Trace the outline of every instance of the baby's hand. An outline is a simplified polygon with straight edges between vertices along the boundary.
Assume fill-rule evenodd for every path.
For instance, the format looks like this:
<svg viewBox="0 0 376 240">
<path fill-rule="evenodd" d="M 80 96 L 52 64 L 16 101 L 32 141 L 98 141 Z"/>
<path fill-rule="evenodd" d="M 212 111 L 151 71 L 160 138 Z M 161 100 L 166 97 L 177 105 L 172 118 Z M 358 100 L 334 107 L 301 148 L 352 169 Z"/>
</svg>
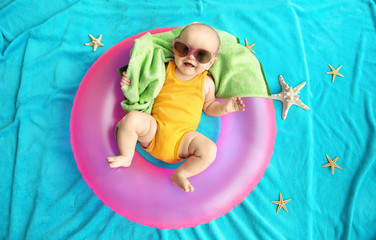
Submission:
<svg viewBox="0 0 376 240">
<path fill-rule="evenodd" d="M 245 105 L 240 97 L 233 97 L 228 99 L 227 99 L 223 104 L 225 112 L 230 113 L 230 112 L 245 111 Z"/>
<path fill-rule="evenodd" d="M 125 70 L 122 74 L 122 76 L 120 84 L 122 86 L 126 86 L 124 85 L 130 86 L 131 82 L 131 80 L 126 77 L 126 73 Z"/>
</svg>

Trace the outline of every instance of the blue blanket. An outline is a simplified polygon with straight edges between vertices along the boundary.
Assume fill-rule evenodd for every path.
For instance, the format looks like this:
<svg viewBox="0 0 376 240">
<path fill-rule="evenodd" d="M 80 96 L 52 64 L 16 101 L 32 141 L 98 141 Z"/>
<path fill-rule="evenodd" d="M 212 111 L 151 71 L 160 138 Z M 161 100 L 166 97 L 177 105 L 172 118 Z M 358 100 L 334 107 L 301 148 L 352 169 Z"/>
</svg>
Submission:
<svg viewBox="0 0 376 240">
<path fill-rule="evenodd" d="M 374 206 L 376 187 L 376 115 L 375 110 L 376 90 L 376 3 L 372 0 L 356 1 L 350 0 L 276 1 L 187 1 L 183 3 L 176 1 L 102 1 L 76 0 L 58 1 L 36 0 L 2 0 L 0 4 L 0 194 L 0 239 L 376 239 L 376 211 Z M 277 77 L 281 74 L 289 85 L 294 87 L 305 80 L 307 84 L 300 92 L 300 99 L 311 109 L 306 111 L 296 106 L 291 107 L 285 121 L 281 119 L 282 103 L 274 100 L 277 121 L 277 136 L 273 155 L 265 174 L 259 184 L 242 203 L 227 214 L 207 224 L 188 229 L 174 230 L 159 230 L 134 223 L 118 215 L 100 201 L 88 187 L 77 169 L 71 147 L 69 128 L 71 110 L 76 91 L 89 67 L 107 50 L 125 38 L 150 29 L 171 26 L 183 26 L 194 21 L 203 22 L 237 36 L 244 45 L 246 37 L 250 44 L 257 42 L 252 48 L 262 64 L 272 94 L 282 91 Z M 103 33 L 103 46 L 94 51 L 83 43 L 90 42 L 89 33 L 96 37 Z M 277 205 L 270 201 L 278 201 L 280 192 L 284 199 L 291 199 L 286 205 L 287 213 L 283 208 L 276 214 Z M 334 169 L 320 167 L 327 163 L 326 153 L 332 159 L 338 158 L 337 163 L 342 169 Z M 342 65 L 339 71 L 344 77 L 336 76 L 333 83 L 328 63 L 336 69 Z"/>
</svg>

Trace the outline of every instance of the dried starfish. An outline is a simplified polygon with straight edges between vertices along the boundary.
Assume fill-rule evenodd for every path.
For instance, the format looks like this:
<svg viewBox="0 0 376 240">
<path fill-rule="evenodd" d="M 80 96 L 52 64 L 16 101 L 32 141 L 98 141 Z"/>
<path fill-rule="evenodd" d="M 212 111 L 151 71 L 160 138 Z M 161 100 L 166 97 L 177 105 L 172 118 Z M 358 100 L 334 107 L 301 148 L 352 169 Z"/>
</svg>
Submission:
<svg viewBox="0 0 376 240">
<path fill-rule="evenodd" d="M 291 200 L 292 199 L 284 200 L 283 201 L 282 195 L 280 192 L 280 197 L 279 201 L 270 201 L 276 204 L 278 204 L 277 213 L 278 213 L 282 206 L 286 211 L 287 213 L 288 211 L 285 205 L 285 204 Z"/>
<path fill-rule="evenodd" d="M 101 33 L 97 39 L 95 38 L 90 34 L 89 35 L 90 39 L 91 37 L 92 42 L 88 43 L 85 43 L 86 46 L 93 46 L 93 50 L 94 52 L 96 51 L 98 46 L 103 46 L 105 45 L 100 42 L 102 38 L 102 34 Z"/>
<path fill-rule="evenodd" d="M 335 167 L 341 169 L 342 169 L 341 167 L 336 164 L 336 162 L 338 159 L 338 157 L 337 157 L 334 159 L 332 161 L 326 153 L 326 157 L 329 163 L 322 165 L 322 167 L 329 167 L 330 165 L 332 172 L 332 176 L 334 173 L 334 169 Z"/>
<path fill-rule="evenodd" d="M 336 75 L 337 75 L 344 78 L 344 77 L 343 75 L 339 73 L 339 71 L 342 66 L 341 64 L 337 69 L 335 69 L 329 64 L 328 64 L 332 71 L 331 72 L 327 72 L 327 74 L 332 74 L 332 81 L 333 83 Z"/>
<path fill-rule="evenodd" d="M 306 85 L 306 82 L 301 82 L 298 86 L 293 88 L 287 85 L 284 80 L 281 74 L 279 77 L 279 81 L 282 88 L 282 91 L 278 94 L 274 94 L 272 95 L 272 99 L 280 100 L 283 104 L 282 119 L 286 119 L 287 114 L 289 110 L 289 109 L 292 105 L 296 105 L 306 110 L 309 110 L 309 107 L 304 104 L 299 98 L 298 92 Z"/>
<path fill-rule="evenodd" d="M 252 53 L 256 54 L 254 50 L 251 48 L 257 43 L 254 43 L 250 45 L 248 43 L 247 39 L 245 39 L 245 43 L 246 43 L 245 47 L 249 49 Z"/>
</svg>

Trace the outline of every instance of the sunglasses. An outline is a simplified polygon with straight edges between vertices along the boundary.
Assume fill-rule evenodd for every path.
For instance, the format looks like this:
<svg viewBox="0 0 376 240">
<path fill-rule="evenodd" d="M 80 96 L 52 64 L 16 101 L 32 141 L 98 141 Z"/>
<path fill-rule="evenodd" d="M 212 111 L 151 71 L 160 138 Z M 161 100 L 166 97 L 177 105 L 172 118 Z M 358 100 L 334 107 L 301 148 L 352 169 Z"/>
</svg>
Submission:
<svg viewBox="0 0 376 240">
<path fill-rule="evenodd" d="M 184 57 L 188 55 L 192 52 L 194 57 L 199 63 L 204 64 L 208 63 L 217 53 L 217 51 L 215 52 L 211 52 L 207 50 L 203 49 L 196 49 L 186 44 L 179 41 L 175 37 L 172 44 L 174 53 L 180 57 Z"/>
</svg>

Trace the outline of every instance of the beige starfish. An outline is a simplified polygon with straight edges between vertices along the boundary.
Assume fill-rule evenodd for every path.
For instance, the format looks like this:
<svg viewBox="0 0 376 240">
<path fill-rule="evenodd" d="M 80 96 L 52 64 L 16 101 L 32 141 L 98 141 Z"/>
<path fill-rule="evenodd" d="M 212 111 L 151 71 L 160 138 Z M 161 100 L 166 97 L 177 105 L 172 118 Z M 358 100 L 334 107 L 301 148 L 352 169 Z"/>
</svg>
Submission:
<svg viewBox="0 0 376 240">
<path fill-rule="evenodd" d="M 326 157 L 329 163 L 322 165 L 322 167 L 329 167 L 330 165 L 332 172 L 333 175 L 334 173 L 334 169 L 335 167 L 341 169 L 342 169 L 341 167 L 336 164 L 336 162 L 338 159 L 338 157 L 337 157 L 334 159 L 332 161 L 326 153 Z"/>
<path fill-rule="evenodd" d="M 306 85 L 306 82 L 301 82 L 298 86 L 293 88 L 287 85 L 284 80 L 281 74 L 279 77 L 279 81 L 282 88 L 282 91 L 278 94 L 274 94 L 272 95 L 272 99 L 280 100 L 283 104 L 282 119 L 286 119 L 287 114 L 289 110 L 289 109 L 292 105 L 296 105 L 306 110 L 309 110 L 309 107 L 304 104 L 299 98 L 298 92 Z"/>
<path fill-rule="evenodd" d="M 102 34 L 101 33 L 97 39 L 95 38 L 90 34 L 89 33 L 89 37 L 90 37 L 92 41 L 89 43 L 85 43 L 86 46 L 93 46 L 93 50 L 94 52 L 96 51 L 98 46 L 103 46 L 105 45 L 100 42 L 102 38 Z"/>
<path fill-rule="evenodd" d="M 245 39 L 246 45 L 245 47 L 249 49 L 252 53 L 256 54 L 254 50 L 251 48 L 257 43 L 254 43 L 250 45 L 248 43 L 247 39 Z"/>
<path fill-rule="evenodd" d="M 327 72 L 327 74 L 332 74 L 332 81 L 333 83 L 336 75 L 337 75 L 344 78 L 344 77 L 343 75 L 339 73 L 339 71 L 342 66 L 341 64 L 337 69 L 335 69 L 329 64 L 328 64 L 332 71 L 331 72 Z"/>
<path fill-rule="evenodd" d="M 280 192 L 280 197 L 279 201 L 270 201 L 273 203 L 278 204 L 277 213 L 278 213 L 282 206 L 286 211 L 287 213 L 288 211 L 286 207 L 285 204 L 291 200 L 292 199 L 284 200 L 283 201 L 282 195 Z"/>
</svg>

